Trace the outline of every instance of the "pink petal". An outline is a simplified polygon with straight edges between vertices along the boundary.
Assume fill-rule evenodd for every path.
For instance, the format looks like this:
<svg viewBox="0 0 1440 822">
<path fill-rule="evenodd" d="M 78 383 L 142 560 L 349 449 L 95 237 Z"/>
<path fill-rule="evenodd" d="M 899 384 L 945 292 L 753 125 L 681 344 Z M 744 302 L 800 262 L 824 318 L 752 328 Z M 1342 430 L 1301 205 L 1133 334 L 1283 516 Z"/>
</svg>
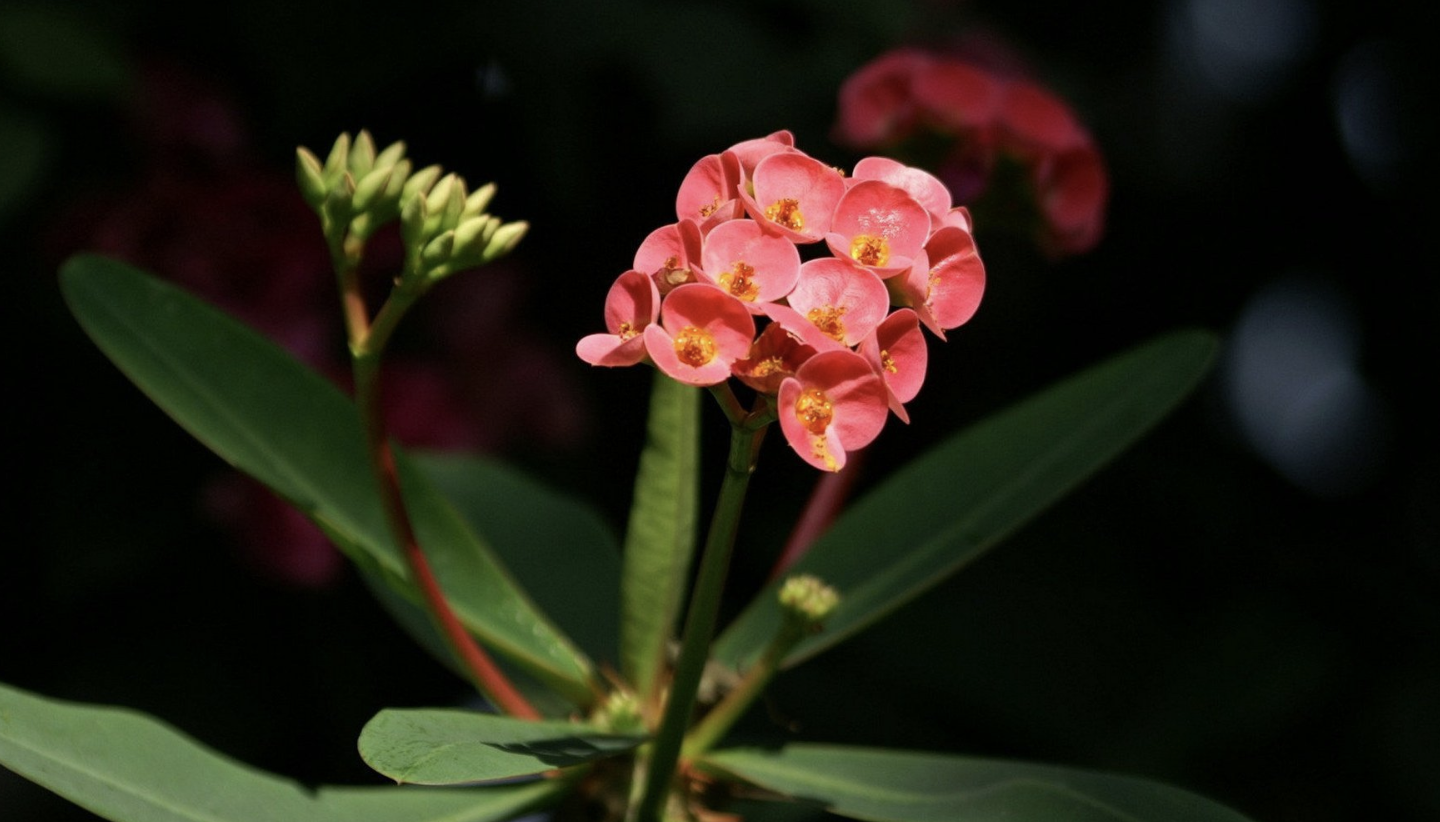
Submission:
<svg viewBox="0 0 1440 822">
<path fill-rule="evenodd" d="M 888 414 L 887 395 L 883 382 L 863 357 L 847 349 L 817 353 L 800 366 L 795 376 L 783 381 L 777 400 L 778 417 L 788 442 L 803 459 L 821 469 L 835 471 L 844 466 L 845 451 L 861 448 L 878 436 Z"/>
<path fill-rule="evenodd" d="M 788 331 L 779 322 L 770 322 L 753 343 L 747 356 L 735 362 L 732 367 L 732 373 L 745 384 L 763 394 L 776 395 L 784 379 L 793 375 L 800 365 L 816 353 L 816 349 Z"/>
<path fill-rule="evenodd" d="M 828 335 L 847 346 L 854 346 L 873 331 L 884 318 L 889 307 L 889 294 L 883 281 L 874 272 L 857 266 L 843 259 L 828 257 L 805 262 L 801 267 L 799 280 L 787 299 L 789 305 Z"/>
<path fill-rule="evenodd" d="M 971 234 L 958 228 L 946 227 L 935 233 L 926 248 L 930 262 L 923 303 L 939 326 L 944 329 L 953 329 L 969 321 L 977 310 L 984 292 L 985 271 Z"/>
<path fill-rule="evenodd" d="M 999 118 L 1006 142 L 1023 152 L 1045 153 L 1058 152 L 1083 145 L 1087 140 L 1073 113 L 1064 102 L 1048 91 L 1032 83 L 1020 81 L 1007 84 L 1002 96 L 999 109 Z"/>
<path fill-rule="evenodd" d="M 932 62 L 928 56 L 916 50 L 903 49 L 886 53 L 860 68 L 844 81 L 839 91 L 837 122 L 834 135 L 837 142 L 860 148 L 875 147 L 894 143 L 905 138 L 916 125 L 917 111 L 912 86 L 915 79 L 925 73 Z"/>
<path fill-rule="evenodd" d="M 613 334 L 591 334 L 581 339 L 576 345 L 576 353 L 584 361 L 594 366 L 621 367 L 634 365 L 643 361 L 647 355 L 643 334 L 627 338 Z"/>
<path fill-rule="evenodd" d="M 927 210 L 934 220 L 943 220 L 952 207 L 951 191 L 937 178 L 928 172 L 885 157 L 865 157 L 856 164 L 851 179 L 857 182 L 863 180 L 879 180 L 904 190 Z"/>
<path fill-rule="evenodd" d="M 904 190 L 877 180 L 867 180 L 856 183 L 846 192 L 837 205 L 831 231 L 825 238 L 835 256 L 854 260 L 886 277 L 901 273 L 921 250 L 930 232 L 930 216 L 926 209 Z"/>
<path fill-rule="evenodd" d="M 844 178 L 838 171 L 796 150 L 768 155 L 756 165 L 748 193 L 742 185 L 740 197 L 747 212 L 768 231 L 782 235 L 799 244 L 817 242 L 829 232 L 835 208 L 846 189 Z"/>
<path fill-rule="evenodd" d="M 705 157 L 695 163 L 682 181 L 676 200 L 677 220 L 693 220 L 700 223 L 737 218 L 742 211 L 736 198 L 737 179 L 727 172 L 726 164 L 717 153 Z"/>
<path fill-rule="evenodd" d="M 677 348 L 677 339 L 660 325 L 650 325 L 645 331 L 643 339 L 645 348 L 653 362 L 663 373 L 680 382 L 697 386 L 717 385 L 730 377 L 730 364 L 718 356 L 699 364 L 682 360 Z"/>
<path fill-rule="evenodd" d="M 702 254 L 702 267 L 705 279 L 738 298 L 752 304 L 770 302 L 783 298 L 793 289 L 800 272 L 800 257 L 795 245 L 784 237 L 766 233 L 758 224 L 750 220 L 734 220 L 718 226 L 704 239 Z"/>
<path fill-rule="evenodd" d="M 1003 83 L 979 67 L 952 61 L 936 61 L 925 70 L 917 73 L 913 86 L 916 103 L 928 117 L 944 127 L 966 131 L 989 129 L 997 119 L 1001 101 Z"/>
<path fill-rule="evenodd" d="M 902 406 L 917 395 L 925 376 L 928 358 L 926 342 L 920 329 L 917 313 L 910 309 L 904 307 L 894 312 L 878 326 L 875 333 L 862 342 L 859 351 L 871 364 L 885 381 L 890 409 L 908 424 L 908 415 Z"/>
<path fill-rule="evenodd" d="M 709 332 L 716 345 L 716 357 L 724 362 L 726 368 L 737 359 L 746 355 L 755 336 L 754 321 L 746 305 L 717 287 L 706 284 L 691 284 L 678 287 L 666 297 L 661 307 L 661 323 L 672 336 L 685 327 L 694 327 Z"/>
</svg>

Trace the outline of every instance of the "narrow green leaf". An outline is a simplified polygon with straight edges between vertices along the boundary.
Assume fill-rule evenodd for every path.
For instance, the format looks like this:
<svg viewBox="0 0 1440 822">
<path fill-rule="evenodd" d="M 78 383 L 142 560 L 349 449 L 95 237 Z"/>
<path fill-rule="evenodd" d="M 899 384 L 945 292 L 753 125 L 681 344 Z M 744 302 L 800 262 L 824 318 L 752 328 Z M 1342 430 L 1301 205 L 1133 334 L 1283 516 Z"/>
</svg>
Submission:
<svg viewBox="0 0 1440 822">
<path fill-rule="evenodd" d="M 373 769 L 399 782 L 428 785 L 452 785 L 536 775 L 553 769 L 574 766 L 624 753 L 646 741 L 643 736 L 611 734 L 596 728 L 565 722 L 534 722 L 496 715 L 444 709 L 387 709 L 377 714 L 363 729 L 358 743 L 361 756 Z"/>
<path fill-rule="evenodd" d="M 124 264 L 97 256 L 81 255 L 62 266 L 60 283 L 73 313 L 94 341 L 131 380 L 184 428 L 234 466 L 262 481 L 313 519 L 355 560 L 379 569 L 386 580 L 417 601 L 405 563 L 386 526 L 364 452 L 357 414 L 349 398 L 269 341 L 200 300 Z M 588 701 L 591 669 L 587 660 L 534 606 L 489 549 L 405 455 L 398 454 L 401 482 L 416 532 L 458 617 L 482 640 L 576 702 Z"/>
<path fill-rule="evenodd" d="M 444 494 L 476 532 L 483 534 L 492 549 L 540 609 L 596 661 L 617 662 L 620 564 L 620 551 L 614 534 L 591 505 L 553 489 L 497 461 L 464 456 L 431 454 L 416 459 L 429 480 Z"/>
<path fill-rule="evenodd" d="M 876 822 L 1120 822 L 1249 822 L 1242 814 L 1190 792 L 1146 780 L 1047 765 L 905 751 L 813 745 L 788 745 L 778 750 L 736 749 L 707 754 L 700 764 L 799 800 L 814 802 L 841 816 Z"/>
<path fill-rule="evenodd" d="M 897 472 L 845 512 L 792 570 L 816 575 L 839 591 L 843 599 L 821 632 L 801 642 L 787 658 L 787 666 L 806 659 L 852 635 L 927 590 L 975 558 L 1051 504 L 1142 436 L 1196 386 L 1213 357 L 1217 342 L 1209 332 L 1187 331 L 1167 335 L 1082 373 L 953 436 Z M 773 586 L 757 598 L 716 643 L 716 657 L 741 668 L 757 658 L 780 624 L 780 614 Z"/>
<path fill-rule="evenodd" d="M 284 778 L 243 765 L 208 748 L 155 719 L 125 709 L 60 702 L 0 684 L 0 764 L 99 815 L 115 822 L 428 822 L 501 822 L 527 810 L 556 802 L 568 786 L 557 780 L 471 789 L 436 789 L 385 787 L 322 787 L 314 791 Z"/>
<path fill-rule="evenodd" d="M 699 438 L 698 423 L 700 390 L 679 383 L 656 371 L 652 387 L 647 442 L 641 456 L 623 554 L 621 646 L 622 671 L 643 697 L 650 697 L 681 606 L 695 547 L 698 498 Z"/>
</svg>

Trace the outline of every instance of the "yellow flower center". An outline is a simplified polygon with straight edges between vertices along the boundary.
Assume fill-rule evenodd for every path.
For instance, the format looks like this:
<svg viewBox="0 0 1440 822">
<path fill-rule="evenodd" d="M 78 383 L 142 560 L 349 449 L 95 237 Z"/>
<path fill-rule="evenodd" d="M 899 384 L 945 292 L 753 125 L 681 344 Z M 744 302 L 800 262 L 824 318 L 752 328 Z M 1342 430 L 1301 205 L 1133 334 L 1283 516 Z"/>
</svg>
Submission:
<svg viewBox="0 0 1440 822">
<path fill-rule="evenodd" d="M 783 198 L 768 206 L 765 211 L 766 218 L 794 231 L 803 231 L 805 222 L 797 199 Z"/>
<path fill-rule="evenodd" d="M 817 436 L 822 436 L 833 419 L 833 404 L 824 392 L 816 388 L 807 388 L 801 394 L 795 403 L 795 416 L 808 431 Z"/>
<path fill-rule="evenodd" d="M 751 279 L 755 272 L 754 268 L 743 262 L 737 262 L 733 269 L 722 274 L 719 279 L 721 286 L 734 296 L 745 301 L 753 301 L 758 297 L 759 285 Z"/>
<path fill-rule="evenodd" d="M 717 346 L 712 335 L 706 330 L 691 326 L 686 326 L 675 336 L 673 346 L 677 356 L 681 362 L 696 368 L 706 365 L 716 357 Z"/>
<path fill-rule="evenodd" d="M 637 336 L 639 332 L 631 323 L 622 321 L 619 325 L 618 334 L 622 341 L 628 340 Z"/>
<path fill-rule="evenodd" d="M 898 367 L 888 351 L 881 349 L 880 354 L 881 364 L 886 371 L 893 374 L 898 372 Z"/>
<path fill-rule="evenodd" d="M 720 205 L 720 200 L 718 195 L 713 198 L 712 203 L 704 206 L 699 210 L 699 214 L 703 217 L 709 217 L 717 211 Z"/>
<path fill-rule="evenodd" d="M 694 281 L 694 277 L 690 269 L 681 267 L 679 258 L 672 256 L 667 258 L 657 273 L 661 281 L 671 288 Z"/>
<path fill-rule="evenodd" d="M 762 360 L 753 367 L 750 372 L 751 376 L 758 378 L 762 378 L 767 377 L 778 372 L 786 372 L 785 363 L 782 357 L 778 356 L 774 356 Z"/>
<path fill-rule="evenodd" d="M 883 236 L 860 234 L 853 237 L 850 251 L 852 258 L 866 266 L 881 267 L 888 263 L 890 255 L 888 240 Z"/>
<path fill-rule="evenodd" d="M 812 308 L 806 315 L 808 320 L 828 336 L 842 343 L 845 341 L 845 327 L 842 318 L 848 308 L 844 306 L 836 307 L 827 305 L 823 307 Z"/>
</svg>

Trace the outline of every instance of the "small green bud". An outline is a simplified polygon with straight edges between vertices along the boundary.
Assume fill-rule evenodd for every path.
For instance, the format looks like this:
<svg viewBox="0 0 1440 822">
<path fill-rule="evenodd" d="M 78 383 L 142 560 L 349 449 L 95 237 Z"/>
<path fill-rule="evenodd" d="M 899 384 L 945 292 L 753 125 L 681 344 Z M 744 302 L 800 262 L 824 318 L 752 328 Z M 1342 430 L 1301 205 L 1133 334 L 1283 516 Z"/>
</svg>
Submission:
<svg viewBox="0 0 1440 822">
<path fill-rule="evenodd" d="M 451 173 L 441 178 L 430 190 L 426 197 L 427 216 L 424 235 L 431 238 L 446 229 L 445 221 L 447 208 L 451 197 L 451 192 L 456 187 L 457 177 Z"/>
<path fill-rule="evenodd" d="M 429 192 L 442 172 L 439 165 L 430 165 L 416 172 L 407 179 L 401 194 L 402 208 L 409 199 L 418 195 L 423 197 Z"/>
<path fill-rule="evenodd" d="M 376 153 L 373 139 L 368 130 L 362 129 L 357 135 L 352 144 L 347 162 L 348 169 L 358 178 L 362 178 L 370 172 L 375 166 Z"/>
<path fill-rule="evenodd" d="M 323 167 L 323 173 L 327 188 L 333 188 L 347 169 L 347 162 L 350 146 L 350 134 L 342 133 L 335 141 Z"/>
<path fill-rule="evenodd" d="M 592 724 L 607 732 L 621 734 L 638 734 L 646 731 L 641 702 L 637 695 L 630 691 L 617 691 L 608 695 L 600 707 L 591 717 Z"/>
<path fill-rule="evenodd" d="M 401 210 L 401 229 L 403 241 L 407 248 L 414 248 L 424 241 L 424 228 L 428 218 L 427 198 L 422 195 L 416 195 L 403 202 Z"/>
<path fill-rule="evenodd" d="M 402 141 L 396 141 L 387 147 L 376 156 L 374 163 L 374 167 L 378 168 L 390 165 L 396 165 L 402 161 L 406 151 L 406 144 Z"/>
<path fill-rule="evenodd" d="M 358 213 L 369 211 L 385 191 L 394 172 L 394 167 L 381 167 L 372 170 L 362 178 L 356 186 L 352 202 L 354 210 Z"/>
<path fill-rule="evenodd" d="M 455 244 L 451 259 L 457 268 L 470 266 L 480 262 L 491 238 L 500 225 L 500 219 L 489 215 L 483 215 L 463 220 L 454 230 Z"/>
<path fill-rule="evenodd" d="M 494 232 L 487 244 L 481 260 L 482 263 L 489 263 L 509 253 L 520 241 L 528 231 L 528 222 L 521 221 L 502 224 Z"/>
<path fill-rule="evenodd" d="M 450 258 L 455 242 L 455 232 L 451 230 L 441 234 L 427 244 L 422 254 L 422 262 L 428 268 L 435 268 L 441 266 Z"/>
<path fill-rule="evenodd" d="M 477 189 L 467 197 L 462 214 L 462 219 L 474 217 L 483 214 L 496 192 L 496 185 L 492 182 Z"/>
<path fill-rule="evenodd" d="M 839 605 L 839 595 L 835 590 L 816 577 L 809 575 L 798 575 L 789 578 L 784 582 L 779 593 L 780 604 L 787 614 L 800 620 L 807 626 L 817 626 Z"/>
<path fill-rule="evenodd" d="M 318 158 L 304 146 L 296 149 L 296 175 L 298 186 L 306 202 L 313 209 L 320 209 L 326 198 L 327 188 L 324 181 L 323 168 Z"/>
<path fill-rule="evenodd" d="M 467 199 L 467 189 L 463 178 L 455 175 L 455 184 L 451 187 L 449 195 L 445 205 L 442 221 L 442 227 L 447 230 L 457 228 Z"/>
<path fill-rule="evenodd" d="M 412 164 L 409 159 L 401 159 L 392 166 L 393 170 L 382 199 L 392 204 L 398 212 L 398 204 L 405 185 L 408 181 Z"/>
</svg>

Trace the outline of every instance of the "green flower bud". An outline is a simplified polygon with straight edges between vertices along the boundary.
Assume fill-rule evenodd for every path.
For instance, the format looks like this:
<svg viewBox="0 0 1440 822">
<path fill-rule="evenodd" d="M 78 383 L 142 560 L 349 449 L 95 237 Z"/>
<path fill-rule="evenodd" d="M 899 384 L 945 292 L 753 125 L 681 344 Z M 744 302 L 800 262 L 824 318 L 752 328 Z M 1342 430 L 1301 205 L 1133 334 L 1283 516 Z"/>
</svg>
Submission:
<svg viewBox="0 0 1440 822">
<path fill-rule="evenodd" d="M 787 578 L 779 592 L 779 602 L 788 615 L 799 620 L 806 626 L 817 626 L 839 605 L 839 595 L 835 590 L 816 577 L 809 575 L 799 575 Z"/>
<path fill-rule="evenodd" d="M 492 182 L 477 189 L 467 197 L 462 214 L 462 219 L 474 217 L 483 214 L 496 192 L 496 185 Z"/>
<path fill-rule="evenodd" d="M 324 181 L 322 165 L 316 156 L 303 146 L 296 149 L 296 175 L 298 186 L 306 202 L 315 210 L 320 209 L 326 198 L 327 188 Z"/>
<path fill-rule="evenodd" d="M 404 187 L 408 181 L 412 164 L 409 159 L 401 159 L 393 165 L 393 171 L 389 179 L 383 198 L 398 214 L 399 208 L 399 203 Z"/>
<path fill-rule="evenodd" d="M 520 241 L 528 231 L 528 222 L 521 221 L 502 224 L 494 232 L 487 244 L 481 260 L 482 263 L 489 263 L 509 253 Z"/>
<path fill-rule="evenodd" d="M 375 168 L 399 164 L 404 156 L 407 148 L 406 144 L 402 141 L 396 141 L 387 147 L 376 156 L 374 163 Z"/>
<path fill-rule="evenodd" d="M 442 265 L 450 258 L 455 242 L 455 233 L 452 229 L 441 234 L 426 245 L 422 254 L 422 262 L 428 268 L 436 268 Z"/>
<path fill-rule="evenodd" d="M 427 194 L 440 176 L 441 168 L 437 165 L 430 165 L 416 172 L 407 179 L 401 193 L 401 202 L 402 208 L 413 197 L 418 195 L 422 197 Z"/>
<path fill-rule="evenodd" d="M 421 244 L 425 237 L 425 225 L 428 219 L 427 198 L 422 195 L 412 196 L 407 200 L 403 200 L 402 194 L 401 223 L 402 240 L 407 248 L 413 248 Z"/>
<path fill-rule="evenodd" d="M 354 210 L 358 213 L 367 212 L 374 206 L 387 188 L 394 170 L 393 166 L 375 168 L 363 177 L 356 186 L 352 202 Z"/>
<path fill-rule="evenodd" d="M 424 233 L 426 237 L 433 237 L 447 228 L 445 224 L 447 210 L 451 196 L 451 192 L 455 189 L 458 179 L 455 174 L 450 173 L 441 178 L 430 190 L 426 197 L 427 216 Z"/>
<path fill-rule="evenodd" d="M 646 732 L 641 702 L 637 695 L 630 691 L 618 691 L 609 695 L 591 718 L 592 724 L 607 732 L 621 734 L 637 734 Z"/>
<path fill-rule="evenodd" d="M 347 169 L 347 162 L 350 146 L 350 137 L 348 133 L 342 133 L 335 141 L 323 167 L 324 180 L 328 189 L 333 189 Z"/>
<path fill-rule="evenodd" d="M 463 220 L 454 231 L 455 243 L 451 258 L 456 269 L 479 264 L 491 238 L 500 225 L 500 219 L 489 215 L 483 215 Z"/>
<path fill-rule="evenodd" d="M 357 179 L 366 176 L 375 166 L 376 153 L 373 139 L 368 130 L 362 129 L 355 138 L 350 149 L 347 164 L 348 169 Z"/>
</svg>

